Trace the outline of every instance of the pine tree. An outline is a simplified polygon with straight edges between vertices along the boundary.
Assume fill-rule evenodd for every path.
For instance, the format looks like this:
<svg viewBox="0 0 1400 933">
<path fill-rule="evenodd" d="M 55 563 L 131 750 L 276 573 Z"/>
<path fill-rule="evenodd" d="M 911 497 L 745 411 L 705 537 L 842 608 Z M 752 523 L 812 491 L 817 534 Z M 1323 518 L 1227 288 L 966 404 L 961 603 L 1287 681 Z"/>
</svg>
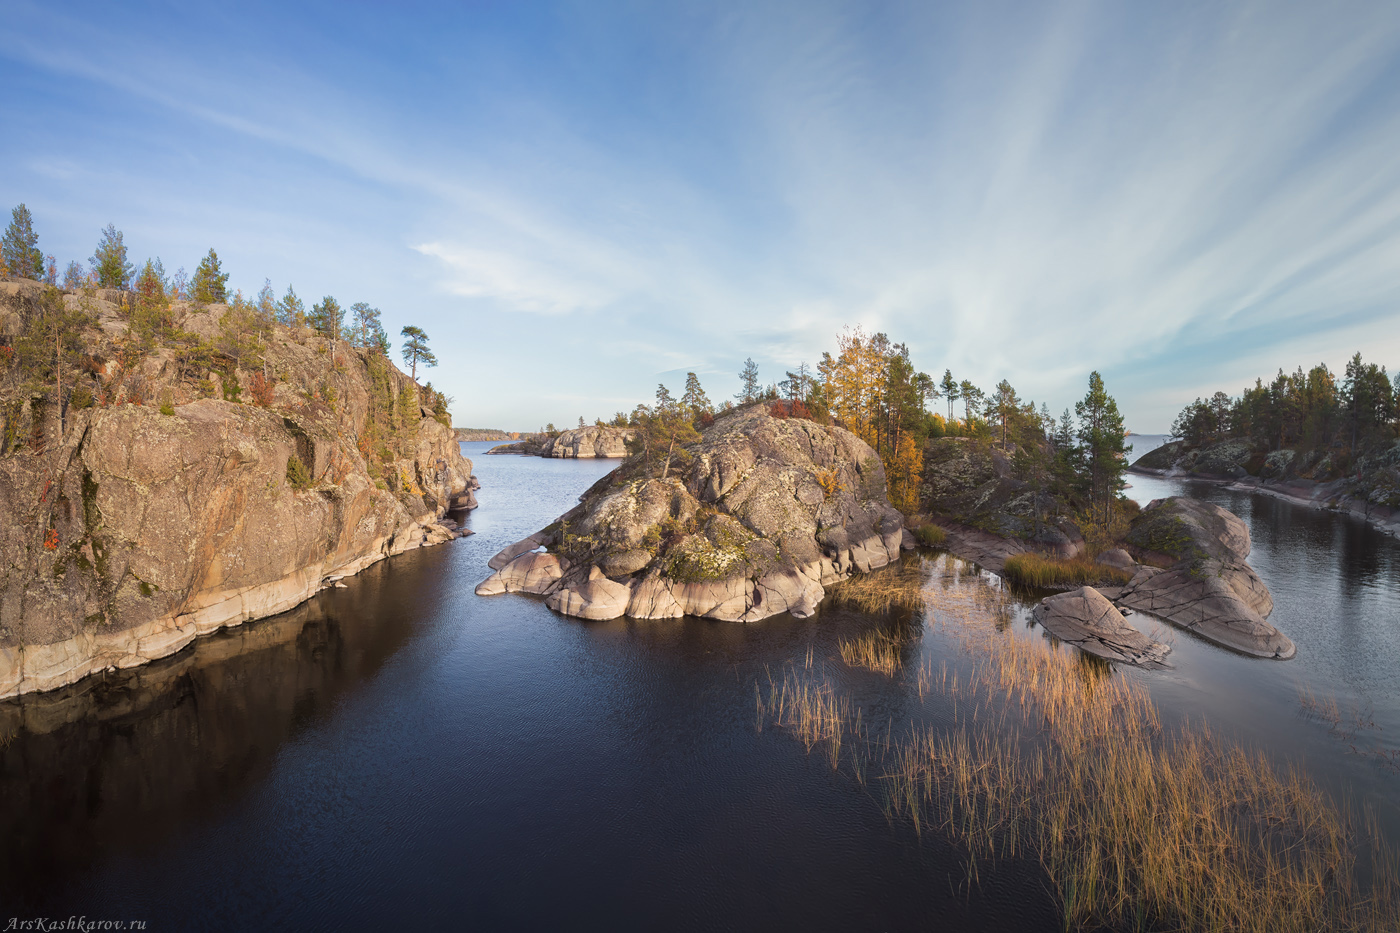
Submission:
<svg viewBox="0 0 1400 933">
<path fill-rule="evenodd" d="M 102 235 L 94 255 L 88 259 L 96 280 L 96 284 L 98 288 L 127 289 L 134 273 L 134 267 L 128 260 L 122 234 L 112 223 L 102 230 Z"/>
<path fill-rule="evenodd" d="M 747 358 L 743 370 L 739 373 L 741 381 L 741 391 L 734 396 L 742 403 L 749 403 L 758 399 L 761 393 L 757 367 L 753 359 Z"/>
<path fill-rule="evenodd" d="M 1014 389 L 1007 380 L 1003 379 L 998 384 L 992 397 L 991 409 L 997 416 L 1001 430 L 1001 446 L 1004 451 L 1006 447 L 1008 422 L 1020 406 L 1020 401 Z"/>
<path fill-rule="evenodd" d="M 56 258 L 50 253 L 46 259 L 45 273 L 43 280 L 46 285 L 53 286 L 57 286 L 58 278 L 58 272 Z"/>
<path fill-rule="evenodd" d="M 437 360 L 435 356 L 428 348 L 428 336 L 422 329 L 412 325 L 408 325 L 401 329 L 401 336 L 406 338 L 401 351 L 404 361 L 411 366 L 411 376 L 416 382 L 416 367 L 420 362 L 427 367 L 437 366 Z"/>
<path fill-rule="evenodd" d="M 388 339 L 381 322 L 380 311 L 364 302 L 358 302 L 350 307 L 351 319 L 351 337 L 355 346 L 387 354 L 388 350 Z"/>
<path fill-rule="evenodd" d="M 212 246 L 207 255 L 200 262 L 191 281 L 192 298 L 198 303 L 223 303 L 227 301 L 227 282 L 230 274 L 223 272 L 220 261 Z"/>
<path fill-rule="evenodd" d="M 278 322 L 286 326 L 295 327 L 304 326 L 305 322 L 304 304 L 295 292 L 293 286 L 289 284 L 287 291 L 278 305 Z"/>
<path fill-rule="evenodd" d="M 1114 399 L 1107 394 L 1101 375 L 1096 371 L 1090 374 L 1088 391 L 1084 399 L 1074 405 L 1079 424 L 1078 436 L 1081 441 L 1092 513 L 1100 520 L 1107 522 L 1112 518 L 1113 506 L 1123 486 L 1122 477 L 1128 466 L 1123 420 Z"/>
<path fill-rule="evenodd" d="M 335 298 L 329 295 L 323 297 L 322 301 L 313 305 L 311 312 L 307 317 L 307 322 L 317 334 L 329 340 L 337 340 L 341 338 L 344 327 L 344 314 L 343 310 Z"/>
<path fill-rule="evenodd" d="M 44 256 L 37 246 L 38 237 L 33 229 L 32 216 L 25 204 L 21 203 L 12 210 L 12 220 L 0 241 L 0 257 L 12 276 L 37 280 L 43 279 L 44 271 Z"/>
<path fill-rule="evenodd" d="M 953 403 L 962 397 L 959 383 L 953 377 L 950 369 L 945 369 L 945 373 L 940 383 L 942 394 L 948 405 L 948 417 L 950 425 L 953 420 Z"/>
<path fill-rule="evenodd" d="M 698 379 L 697 375 L 693 372 L 688 372 L 684 391 L 681 400 L 681 404 L 689 418 L 693 421 L 698 420 L 701 416 L 712 412 L 712 406 Z"/>
</svg>

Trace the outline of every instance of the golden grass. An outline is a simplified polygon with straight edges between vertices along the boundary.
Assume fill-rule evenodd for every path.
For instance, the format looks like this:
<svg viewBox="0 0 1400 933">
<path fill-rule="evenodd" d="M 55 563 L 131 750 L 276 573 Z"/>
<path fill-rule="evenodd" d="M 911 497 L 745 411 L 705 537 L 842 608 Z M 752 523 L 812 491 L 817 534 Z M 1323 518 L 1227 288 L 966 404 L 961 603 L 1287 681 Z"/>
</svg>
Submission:
<svg viewBox="0 0 1400 933">
<path fill-rule="evenodd" d="M 876 631 L 867 633 L 854 639 L 844 640 L 839 643 L 839 653 L 845 663 L 854 667 L 862 667 L 891 677 L 903 667 L 902 650 L 908 642 L 885 632 Z"/>
<path fill-rule="evenodd" d="M 858 574 L 835 585 L 828 593 L 833 605 L 844 605 L 869 614 L 884 614 L 896 610 L 919 611 L 923 606 L 923 590 L 929 567 L 921 558 L 914 555 L 903 555 L 899 561 L 879 570 L 864 574 Z"/>
<path fill-rule="evenodd" d="M 952 724 L 914 729 L 904 738 L 872 738 L 861 725 L 861 712 L 810 671 L 793 671 L 758 698 L 759 716 L 794 731 L 810 749 L 821 746 L 835 768 L 845 757 L 861 780 L 876 772 L 890 818 L 946 834 L 969 852 L 969 878 L 976 878 L 979 863 L 1002 857 L 1037 858 L 1060 902 L 1066 927 L 1231 931 L 1394 930 L 1400 927 L 1400 866 L 1382 840 L 1374 818 L 1356 819 L 1336 806 L 1297 770 L 1281 771 L 1258 753 L 1215 737 L 1204 724 L 1167 730 L 1145 690 L 1105 665 L 1036 640 L 1009 638 L 999 632 L 1007 609 L 1005 594 L 981 582 L 954 579 L 945 565 L 943 584 L 926 588 L 928 623 L 946 627 L 972 656 L 971 673 L 923 667 L 917 679 L 919 693 L 939 696 L 953 709 Z"/>
<path fill-rule="evenodd" d="M 1005 577 L 1016 584 L 1043 588 L 1068 585 L 1090 585 L 1097 584 L 1126 585 L 1132 578 L 1131 572 L 1096 563 L 1086 558 L 1063 559 L 1027 552 L 1009 557 L 1005 563 Z"/>
</svg>

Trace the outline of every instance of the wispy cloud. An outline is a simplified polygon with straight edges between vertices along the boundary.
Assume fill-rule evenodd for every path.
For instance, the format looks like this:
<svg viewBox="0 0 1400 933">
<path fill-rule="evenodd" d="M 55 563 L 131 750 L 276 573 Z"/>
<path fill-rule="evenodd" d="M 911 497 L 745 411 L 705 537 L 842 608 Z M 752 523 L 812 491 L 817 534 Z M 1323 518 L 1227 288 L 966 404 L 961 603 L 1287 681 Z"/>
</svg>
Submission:
<svg viewBox="0 0 1400 933">
<path fill-rule="evenodd" d="M 623 397 L 650 398 L 656 373 L 691 367 L 727 374 L 752 354 L 768 379 L 831 346 L 841 325 L 860 323 L 908 343 L 919 366 L 988 384 L 1004 377 L 1058 409 L 1081 393 L 1089 369 L 1102 370 L 1136 428 L 1166 427 L 1176 407 L 1207 385 L 1234 389 L 1276 367 L 1347 356 L 1353 346 L 1400 365 L 1400 163 L 1392 157 L 1400 142 L 1400 8 L 1372 3 L 1278 5 L 1246 2 L 1176 7 L 1069 0 L 1044 5 L 760 3 L 718 14 L 657 9 L 545 7 L 527 18 L 503 6 L 430 30 L 355 7 L 334 25 L 264 12 L 168 24 L 163 11 L 70 10 L 17 2 L 4 60 L 11 77 L 54 84 L 48 120 L 14 119 L 0 154 L 29 166 L 26 173 L 55 217 L 91 213 L 93 227 L 140 208 L 147 231 L 166 223 L 200 244 L 232 242 L 245 263 L 329 290 L 356 292 L 425 325 L 465 367 L 437 377 L 484 422 L 560 420 L 550 399 L 596 399 L 602 413 Z M 226 41 L 220 57 L 202 55 L 194 38 L 217 25 Z M 491 390 L 530 368 L 534 394 Z M 548 353 L 588 358 L 589 366 L 538 367 Z M 137 135 L 122 106 L 150 121 Z M 36 162 L 26 143 L 53 155 Z"/>
</svg>

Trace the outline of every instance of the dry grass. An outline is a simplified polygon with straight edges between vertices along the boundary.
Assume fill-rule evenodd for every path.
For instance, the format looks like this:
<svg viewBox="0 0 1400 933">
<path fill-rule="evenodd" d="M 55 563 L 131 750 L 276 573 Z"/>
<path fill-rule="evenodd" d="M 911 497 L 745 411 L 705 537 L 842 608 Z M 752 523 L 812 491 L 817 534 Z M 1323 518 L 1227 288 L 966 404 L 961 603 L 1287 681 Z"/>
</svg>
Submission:
<svg viewBox="0 0 1400 933">
<path fill-rule="evenodd" d="M 885 614 L 895 610 L 918 611 L 923 607 L 923 590 L 929 570 L 928 563 L 914 555 L 904 555 L 898 562 L 876 571 L 851 577 L 835 585 L 828 593 L 833 604 L 847 606 L 869 614 Z"/>
<path fill-rule="evenodd" d="M 903 657 L 902 652 L 907 643 L 907 639 L 902 639 L 884 632 L 874 631 L 850 640 L 843 640 L 839 645 L 839 653 L 845 663 L 854 667 L 862 667 L 891 677 L 903 667 Z"/>
<path fill-rule="evenodd" d="M 1133 578 L 1130 572 L 1096 563 L 1086 558 L 1061 559 L 1029 552 L 1011 556 L 1005 563 L 1005 575 L 1008 580 L 1021 585 L 1044 588 L 1060 586 L 1092 585 L 1097 584 L 1125 585 Z"/>
<path fill-rule="evenodd" d="M 877 773 L 890 816 L 951 837 L 969 852 L 969 877 L 976 879 L 978 864 L 1004 857 L 1037 858 L 1060 902 L 1066 927 L 1233 931 L 1394 930 L 1400 927 L 1400 866 L 1381 840 L 1374 818 L 1356 819 L 1333 803 L 1302 773 L 1277 769 L 1262 755 L 1214 737 L 1205 725 L 1166 730 L 1145 690 L 1105 665 L 1039 641 L 1000 635 L 1008 609 L 1005 594 L 979 581 L 956 580 L 946 573 L 925 590 L 928 622 L 955 634 L 972 658 L 971 673 L 924 667 L 917 678 L 919 693 L 940 697 L 953 711 L 951 725 L 913 729 L 905 738 L 874 740 L 862 729 L 859 711 L 809 671 L 793 671 L 758 701 L 760 718 L 794 730 L 810 749 L 821 746 L 834 766 L 849 760 L 860 780 Z"/>
</svg>

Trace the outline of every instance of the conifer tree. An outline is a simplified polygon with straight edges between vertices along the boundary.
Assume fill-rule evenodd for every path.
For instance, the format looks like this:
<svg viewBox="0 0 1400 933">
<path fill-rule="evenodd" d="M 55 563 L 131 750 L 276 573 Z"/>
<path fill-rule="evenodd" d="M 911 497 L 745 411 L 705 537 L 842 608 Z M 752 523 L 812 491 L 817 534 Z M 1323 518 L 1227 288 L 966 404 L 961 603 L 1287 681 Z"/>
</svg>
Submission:
<svg viewBox="0 0 1400 933">
<path fill-rule="evenodd" d="M 44 256 L 37 246 L 38 237 L 33 228 L 32 216 L 25 204 L 21 203 L 12 210 L 12 220 L 0 241 L 0 255 L 10 275 L 23 278 L 42 280 L 44 273 Z"/>
<path fill-rule="evenodd" d="M 1096 371 L 1090 375 L 1088 392 L 1083 400 L 1076 403 L 1075 412 L 1079 422 L 1078 436 L 1081 443 L 1092 512 L 1098 520 L 1107 522 L 1112 518 L 1113 506 L 1123 486 L 1122 477 L 1127 468 L 1125 435 L 1123 421 L 1115 400 L 1107 393 L 1101 375 Z"/>
<path fill-rule="evenodd" d="M 358 302 L 351 306 L 351 338 L 354 345 L 360 348 L 370 349 L 388 355 L 388 339 L 381 322 L 381 311 L 363 302 Z"/>
<path fill-rule="evenodd" d="M 953 377 L 950 369 L 945 369 L 945 373 L 940 383 L 943 398 L 948 402 L 948 418 L 950 425 L 953 420 L 953 403 L 962 397 L 959 383 Z"/>
<path fill-rule="evenodd" d="M 712 412 L 712 406 L 695 373 L 688 372 L 684 391 L 681 400 L 681 404 L 689 418 L 693 421 L 698 420 L 701 416 Z"/>
<path fill-rule="evenodd" d="M 745 360 L 744 367 L 739 374 L 741 381 L 741 391 L 735 394 L 735 398 L 744 403 L 753 402 L 760 397 L 761 391 L 757 366 L 751 357 Z"/>
<path fill-rule="evenodd" d="M 286 326 L 295 327 L 304 326 L 305 322 L 304 304 L 295 292 L 293 286 L 289 284 L 288 289 L 278 305 L 278 322 Z"/>
<path fill-rule="evenodd" d="M 308 324 L 321 336 L 331 340 L 341 339 L 344 328 L 344 311 L 334 297 L 328 295 L 323 297 L 322 301 L 313 305 L 311 312 L 307 317 Z"/>
<path fill-rule="evenodd" d="M 428 349 L 428 336 L 422 329 L 412 325 L 408 325 L 401 329 L 401 336 L 406 338 L 401 351 L 404 361 L 411 366 L 411 376 L 416 382 L 416 367 L 420 362 L 427 367 L 437 366 L 437 360 L 434 354 Z"/>
<path fill-rule="evenodd" d="M 223 303 L 227 301 L 227 283 L 230 275 L 222 271 L 221 263 L 215 250 L 211 247 L 196 269 L 190 284 L 193 300 L 202 303 Z"/>
<path fill-rule="evenodd" d="M 110 223 L 103 231 L 97 249 L 89 260 L 98 288 L 128 289 L 134 272 L 134 266 L 128 261 L 127 250 L 123 241 L 123 234 Z"/>
</svg>

